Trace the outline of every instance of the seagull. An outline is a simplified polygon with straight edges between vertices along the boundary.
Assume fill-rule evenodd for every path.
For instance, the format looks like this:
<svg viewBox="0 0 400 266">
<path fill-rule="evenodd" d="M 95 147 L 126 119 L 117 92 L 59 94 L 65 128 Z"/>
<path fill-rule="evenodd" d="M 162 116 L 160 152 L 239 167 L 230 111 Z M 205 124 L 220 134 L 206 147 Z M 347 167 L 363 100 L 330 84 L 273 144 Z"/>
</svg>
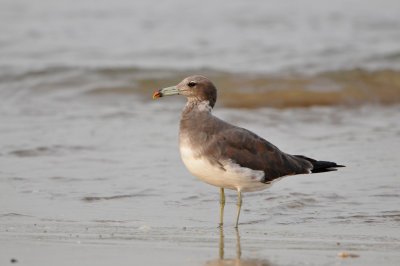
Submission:
<svg viewBox="0 0 400 266">
<path fill-rule="evenodd" d="M 225 203 L 225 189 L 237 190 L 238 195 L 235 228 L 238 228 L 239 217 L 242 204 L 242 192 L 250 192 L 263 190 L 271 186 L 272 182 L 286 176 L 301 174 L 306 174 L 333 171 L 338 167 L 344 167 L 333 162 L 316 160 L 302 155 L 292 155 L 285 153 L 266 140 L 252 132 L 224 121 L 214 116 L 211 112 L 216 102 L 217 94 L 216 86 L 207 78 L 199 75 L 195 75 L 183 79 L 178 85 L 161 89 L 154 93 L 153 98 L 158 98 L 166 96 L 181 95 L 188 99 L 182 113 L 179 130 L 179 147 L 182 160 L 189 171 L 202 181 L 220 188 L 220 218 L 219 227 L 223 227 L 223 215 Z"/>
</svg>

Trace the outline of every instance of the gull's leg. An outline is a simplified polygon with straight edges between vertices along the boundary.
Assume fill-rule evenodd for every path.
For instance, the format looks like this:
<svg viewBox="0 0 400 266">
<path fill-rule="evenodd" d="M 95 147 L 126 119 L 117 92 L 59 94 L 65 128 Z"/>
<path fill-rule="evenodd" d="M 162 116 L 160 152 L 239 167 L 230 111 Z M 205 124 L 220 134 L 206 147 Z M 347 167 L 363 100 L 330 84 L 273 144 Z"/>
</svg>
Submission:
<svg viewBox="0 0 400 266">
<path fill-rule="evenodd" d="M 239 228 L 235 228 L 236 236 L 236 249 L 237 259 L 240 259 L 241 257 L 241 250 L 240 239 L 240 235 L 238 229 Z"/>
<path fill-rule="evenodd" d="M 225 202 L 225 197 L 224 188 L 220 188 L 220 220 L 219 227 L 222 227 L 223 225 L 223 217 Z"/>
<path fill-rule="evenodd" d="M 236 219 L 235 228 L 238 228 L 238 224 L 240 212 L 242 204 L 242 197 L 241 192 L 242 191 L 238 190 L 238 195 L 237 208 L 237 212 Z"/>
<path fill-rule="evenodd" d="M 223 227 L 221 227 L 219 228 L 220 232 L 220 236 L 219 249 L 219 259 L 222 260 L 224 259 L 224 240 Z"/>
</svg>

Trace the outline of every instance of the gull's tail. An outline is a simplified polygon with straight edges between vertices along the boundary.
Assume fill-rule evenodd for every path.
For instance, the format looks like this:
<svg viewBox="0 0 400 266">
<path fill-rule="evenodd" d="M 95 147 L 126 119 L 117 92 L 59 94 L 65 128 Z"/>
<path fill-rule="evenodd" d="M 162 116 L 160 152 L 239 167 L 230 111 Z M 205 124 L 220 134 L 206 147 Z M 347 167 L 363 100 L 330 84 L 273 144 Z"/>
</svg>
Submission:
<svg viewBox="0 0 400 266">
<path fill-rule="evenodd" d="M 342 165 L 338 165 L 337 163 L 328 161 L 318 161 L 314 159 L 301 155 L 294 155 L 297 157 L 308 161 L 313 165 L 313 169 L 310 171 L 313 173 L 318 173 L 323 172 L 334 171 L 338 170 L 335 168 L 344 167 L 346 166 Z"/>
</svg>

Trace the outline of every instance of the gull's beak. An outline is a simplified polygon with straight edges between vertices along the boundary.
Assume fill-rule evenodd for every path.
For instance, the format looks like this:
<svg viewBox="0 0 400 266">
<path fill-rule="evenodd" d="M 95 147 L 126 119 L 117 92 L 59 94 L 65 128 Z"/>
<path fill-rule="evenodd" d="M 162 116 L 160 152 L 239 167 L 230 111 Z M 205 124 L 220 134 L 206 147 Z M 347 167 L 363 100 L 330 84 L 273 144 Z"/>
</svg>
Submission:
<svg viewBox="0 0 400 266">
<path fill-rule="evenodd" d="M 177 86 L 171 86 L 173 87 L 169 87 L 161 89 L 153 94 L 153 99 L 155 98 L 159 98 L 164 96 L 168 96 L 177 95 L 179 94 L 179 90 L 175 87 Z"/>
</svg>

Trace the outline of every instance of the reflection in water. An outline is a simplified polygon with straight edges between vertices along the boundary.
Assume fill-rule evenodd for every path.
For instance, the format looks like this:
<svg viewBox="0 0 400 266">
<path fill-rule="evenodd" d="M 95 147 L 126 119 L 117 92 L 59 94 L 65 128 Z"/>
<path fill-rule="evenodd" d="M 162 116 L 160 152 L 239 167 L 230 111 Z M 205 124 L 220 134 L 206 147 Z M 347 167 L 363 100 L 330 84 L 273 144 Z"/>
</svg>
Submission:
<svg viewBox="0 0 400 266">
<path fill-rule="evenodd" d="M 209 266 L 225 266 L 230 265 L 253 266 L 269 266 L 273 265 L 271 264 L 266 260 L 258 259 L 243 259 L 241 258 L 242 252 L 241 254 L 240 236 L 239 232 L 237 228 L 235 228 L 236 242 L 236 257 L 234 258 L 229 258 L 225 259 L 224 256 L 224 232 L 222 227 L 220 227 L 219 251 L 219 259 L 209 261 L 204 265 Z"/>
</svg>

